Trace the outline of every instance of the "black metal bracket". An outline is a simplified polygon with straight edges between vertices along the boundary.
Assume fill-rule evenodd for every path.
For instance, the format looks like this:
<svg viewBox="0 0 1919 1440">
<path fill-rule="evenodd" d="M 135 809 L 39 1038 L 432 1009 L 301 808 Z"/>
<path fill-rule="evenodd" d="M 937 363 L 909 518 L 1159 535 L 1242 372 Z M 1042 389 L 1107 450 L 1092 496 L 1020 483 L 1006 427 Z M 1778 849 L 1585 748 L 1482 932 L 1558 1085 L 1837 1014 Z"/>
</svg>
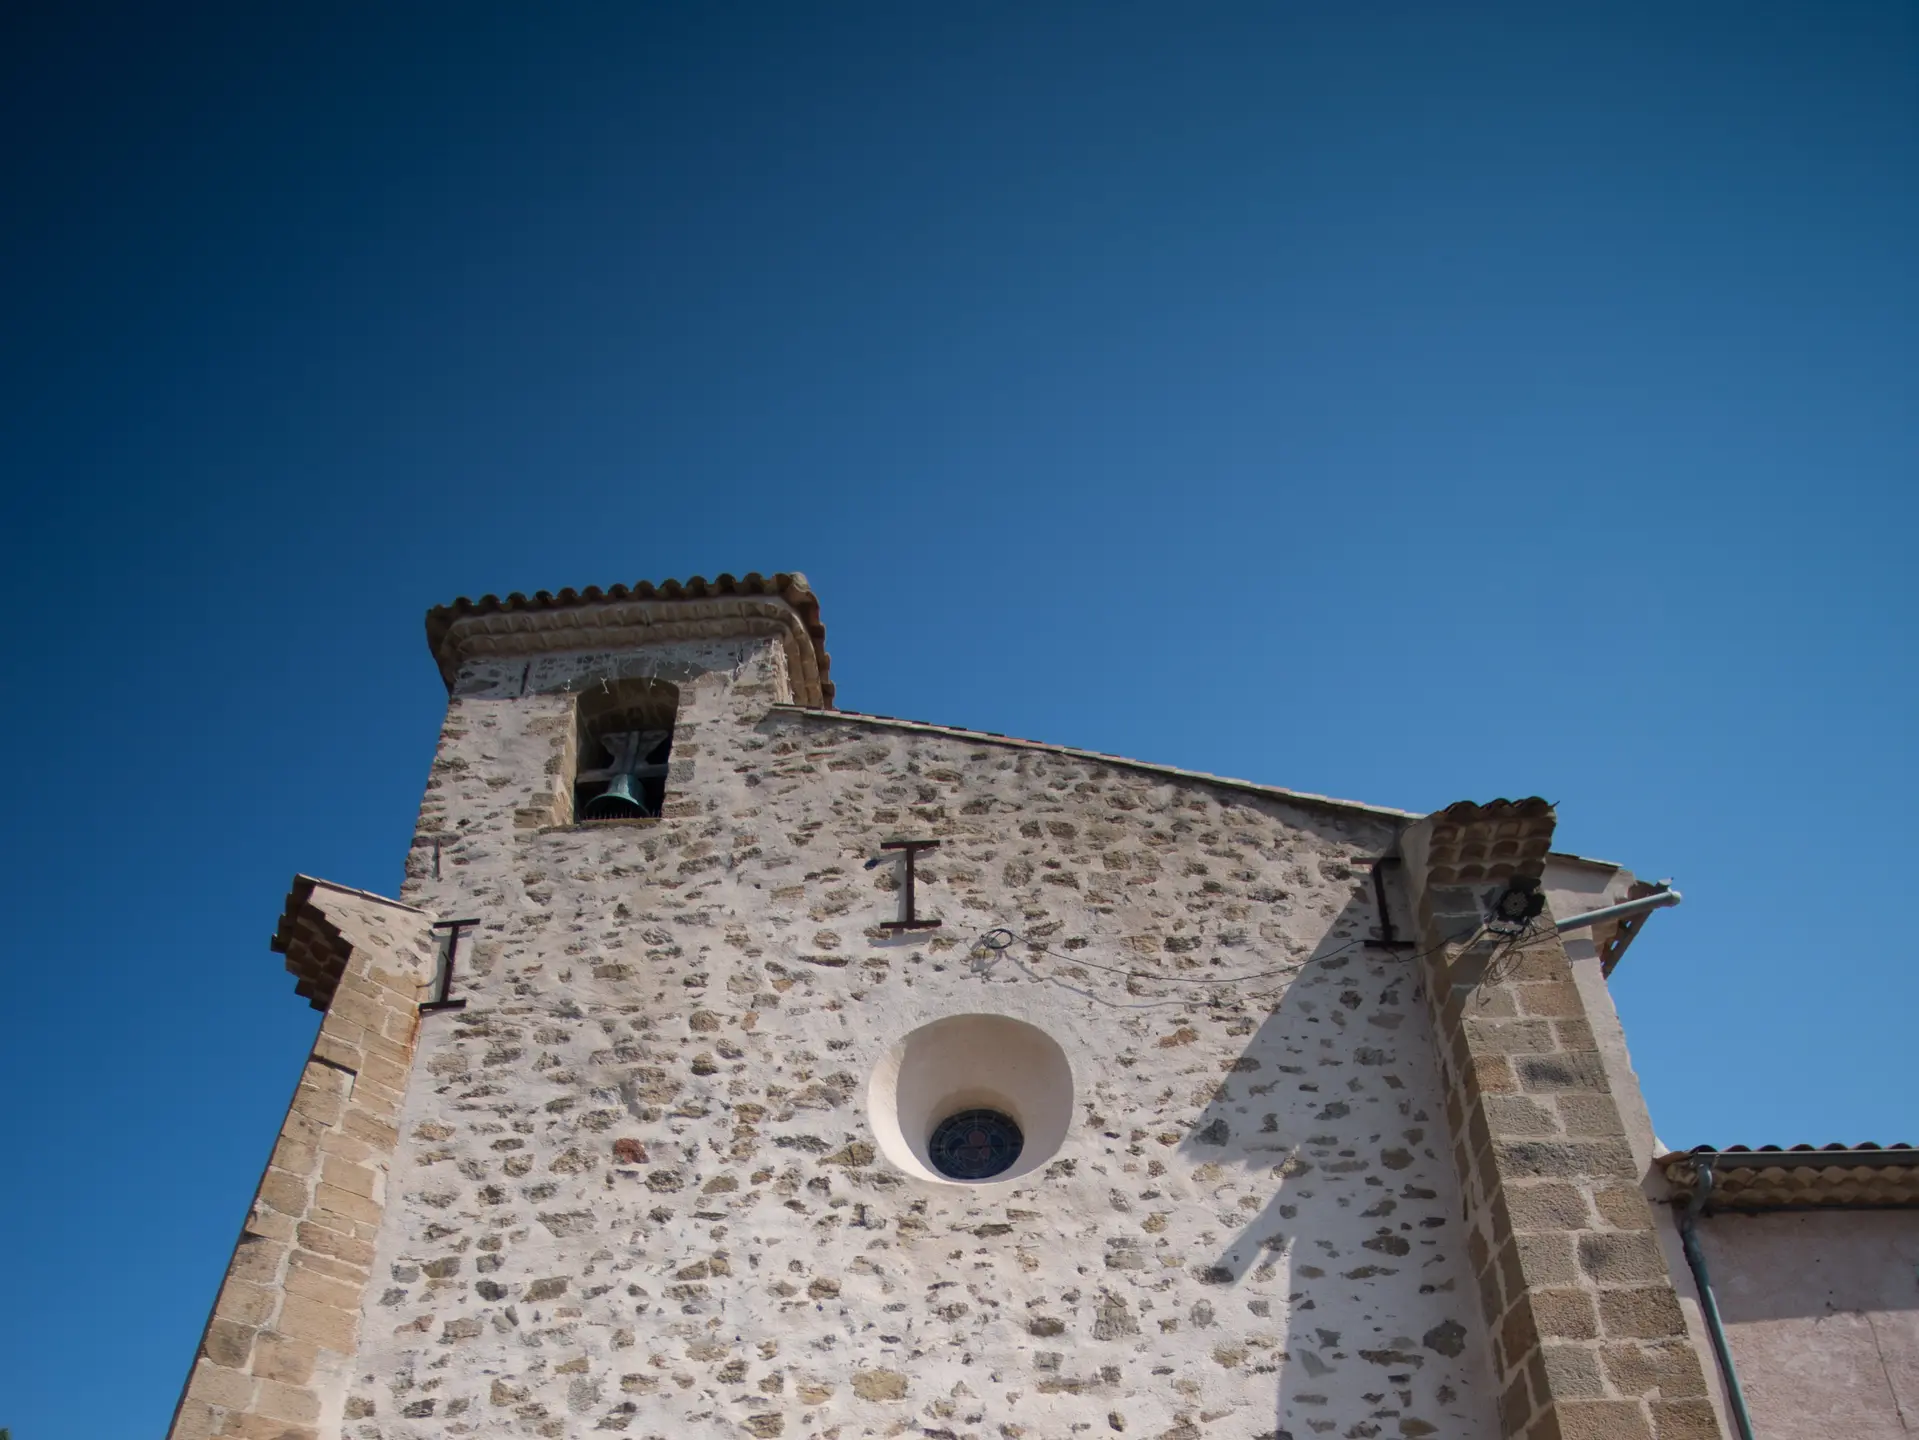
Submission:
<svg viewBox="0 0 1919 1440">
<path fill-rule="evenodd" d="M 1617 924 L 1612 938 L 1601 950 L 1602 977 L 1609 978 L 1636 936 L 1650 918 L 1652 910 L 1623 918 Z M 1656 882 L 1637 882 L 1629 890 L 1628 899 L 1639 899 L 1666 892 L 1672 888 L 1669 879 Z"/>
<path fill-rule="evenodd" d="M 902 919 L 881 923 L 878 928 L 893 933 L 940 928 L 942 921 L 918 918 L 916 911 L 916 856 L 920 852 L 939 848 L 940 842 L 936 840 L 895 840 L 883 842 L 880 848 L 884 851 L 902 851 L 905 857 L 905 866 Z"/>
<path fill-rule="evenodd" d="M 432 929 L 446 932 L 446 940 L 433 986 L 434 998 L 419 1005 L 419 1014 L 425 1014 L 439 1011 L 465 1009 L 467 1003 L 465 999 L 449 999 L 453 981 L 458 945 L 462 932 L 481 923 L 478 919 L 463 919 L 433 923 Z"/>
<path fill-rule="evenodd" d="M 1384 878 L 1384 869 L 1388 864 L 1399 865 L 1403 863 L 1399 856 L 1385 856 L 1374 861 L 1371 874 L 1379 920 L 1379 938 L 1364 941 L 1364 948 L 1394 951 L 1405 951 L 1417 948 L 1417 941 L 1399 939 L 1391 918 Z"/>
</svg>

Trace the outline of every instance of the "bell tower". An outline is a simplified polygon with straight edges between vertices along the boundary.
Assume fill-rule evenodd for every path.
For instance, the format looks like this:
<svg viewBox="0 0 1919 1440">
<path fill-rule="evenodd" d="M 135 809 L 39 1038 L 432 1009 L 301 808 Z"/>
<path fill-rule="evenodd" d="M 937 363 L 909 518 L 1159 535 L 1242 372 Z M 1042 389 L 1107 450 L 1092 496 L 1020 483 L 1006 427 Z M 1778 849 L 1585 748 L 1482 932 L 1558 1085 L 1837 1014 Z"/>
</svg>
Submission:
<svg viewBox="0 0 1919 1440">
<path fill-rule="evenodd" d="M 592 823 L 682 818 L 694 812 L 690 791 L 700 750 L 698 731 L 738 704 L 790 703 L 809 708 L 831 708 L 833 689 L 817 602 L 802 575 L 718 578 L 455 602 L 428 613 L 427 637 L 450 694 L 444 740 L 459 740 L 475 725 L 493 734 L 495 747 L 473 758 L 444 743 L 429 784 L 417 844 L 443 845 L 503 824 L 521 831 Z M 477 762 L 486 772 L 482 791 L 465 784 Z M 511 817 L 487 800 L 513 796 Z"/>
</svg>

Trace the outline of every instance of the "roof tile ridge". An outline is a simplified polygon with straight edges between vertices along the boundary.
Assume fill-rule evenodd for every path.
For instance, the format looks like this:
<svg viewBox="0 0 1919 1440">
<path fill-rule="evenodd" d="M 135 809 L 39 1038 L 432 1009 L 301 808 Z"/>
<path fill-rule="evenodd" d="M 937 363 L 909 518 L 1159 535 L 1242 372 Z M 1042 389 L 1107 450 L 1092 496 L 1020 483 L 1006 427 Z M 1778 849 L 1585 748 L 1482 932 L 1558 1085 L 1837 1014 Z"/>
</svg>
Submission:
<svg viewBox="0 0 1919 1440">
<path fill-rule="evenodd" d="M 1313 804 L 1392 819 L 1415 820 L 1423 817 L 1421 812 L 1413 812 L 1231 777 L 1082 748 L 927 722 L 837 708 L 819 708 L 781 702 L 771 709 L 816 718 L 849 720 L 1091 760 L 1305 804 Z"/>
</svg>

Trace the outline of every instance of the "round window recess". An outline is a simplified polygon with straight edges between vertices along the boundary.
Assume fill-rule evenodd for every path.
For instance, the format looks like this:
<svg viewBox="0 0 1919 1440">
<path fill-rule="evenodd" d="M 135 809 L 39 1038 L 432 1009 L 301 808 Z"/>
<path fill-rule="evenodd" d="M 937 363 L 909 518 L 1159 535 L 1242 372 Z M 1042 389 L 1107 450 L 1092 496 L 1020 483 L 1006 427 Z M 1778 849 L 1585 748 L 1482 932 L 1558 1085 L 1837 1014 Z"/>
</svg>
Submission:
<svg viewBox="0 0 1919 1440">
<path fill-rule="evenodd" d="M 1064 1050 L 1047 1033 L 1030 1024 L 1004 1015 L 968 1014 L 947 1017 L 912 1031 L 881 1057 L 868 1088 L 869 1113 L 881 1151 L 899 1168 L 922 1179 L 949 1184 L 996 1184 L 1020 1178 L 1047 1163 L 1064 1142 L 1072 1117 L 1073 1077 Z"/>
</svg>

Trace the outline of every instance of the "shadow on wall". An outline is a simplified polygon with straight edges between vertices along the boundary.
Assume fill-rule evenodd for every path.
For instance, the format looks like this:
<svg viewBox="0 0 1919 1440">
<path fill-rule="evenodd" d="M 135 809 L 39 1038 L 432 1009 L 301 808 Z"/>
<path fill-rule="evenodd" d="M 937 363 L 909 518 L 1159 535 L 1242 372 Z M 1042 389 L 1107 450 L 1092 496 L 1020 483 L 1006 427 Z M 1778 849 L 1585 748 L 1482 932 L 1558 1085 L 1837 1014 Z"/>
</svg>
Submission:
<svg viewBox="0 0 1919 1440">
<path fill-rule="evenodd" d="M 1493 1394 L 1476 1294 L 1469 1280 L 1430 1028 L 1417 960 L 1408 952 L 1371 950 L 1344 936 L 1365 936 L 1371 906 L 1348 905 L 1244 1050 L 1180 1147 L 1205 1179 L 1234 1177 L 1236 1191 L 1252 1180 L 1271 1196 L 1249 1220 L 1246 1198 L 1218 1217 L 1229 1235 L 1206 1278 L 1219 1287 L 1218 1300 L 1195 1308 L 1194 1323 L 1209 1324 L 1250 1274 L 1272 1295 L 1284 1286 L 1277 1425 L 1263 1440 L 1303 1440 L 1318 1434 L 1470 1437 L 1495 1434 Z M 1266 1302 L 1250 1299 L 1254 1317 Z"/>
<path fill-rule="evenodd" d="M 1728 1325 L 1844 1314 L 1919 1312 L 1919 1211 L 1836 1209 L 1827 1211 L 1709 1214 L 1698 1228 L 1722 1314 Z"/>
<path fill-rule="evenodd" d="M 1911 1435 L 1919 1410 L 1919 1210 L 1843 1210 L 1709 1215 L 1699 1227 L 1735 1364 L 1761 1436 L 1791 1435 L 1800 1440 L 1890 1440 Z"/>
</svg>

